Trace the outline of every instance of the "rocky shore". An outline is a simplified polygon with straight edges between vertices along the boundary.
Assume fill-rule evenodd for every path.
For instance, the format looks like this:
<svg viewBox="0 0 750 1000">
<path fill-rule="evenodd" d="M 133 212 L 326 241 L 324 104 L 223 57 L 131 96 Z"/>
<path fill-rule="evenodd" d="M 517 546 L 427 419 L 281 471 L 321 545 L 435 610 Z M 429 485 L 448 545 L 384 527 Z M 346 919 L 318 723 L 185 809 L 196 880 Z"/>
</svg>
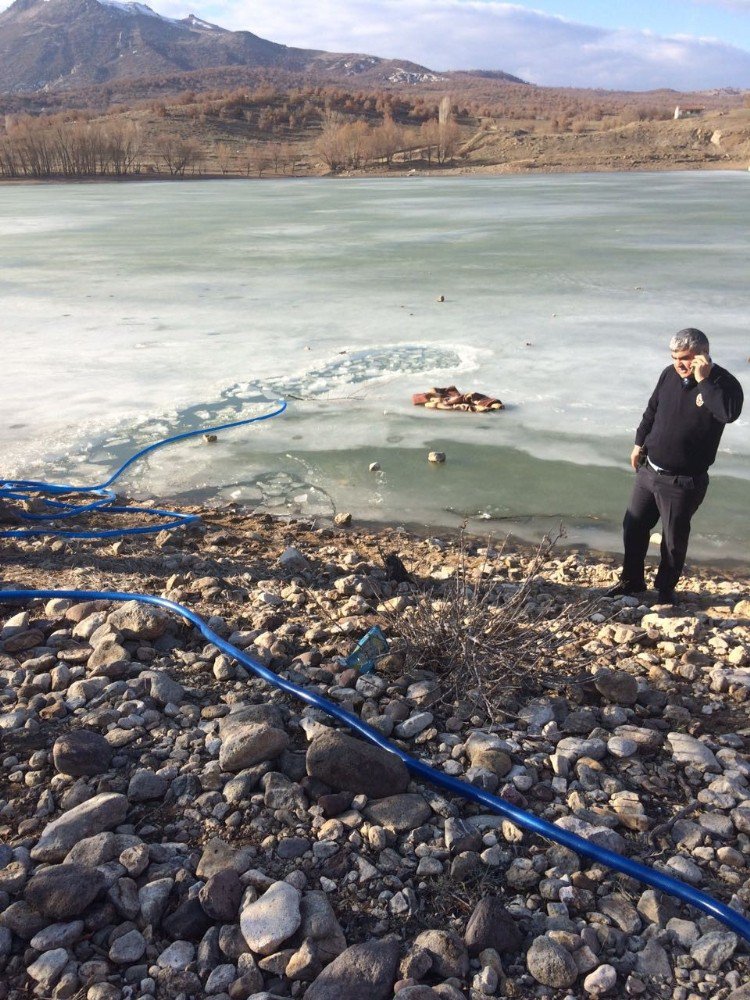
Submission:
<svg viewBox="0 0 750 1000">
<path fill-rule="evenodd" d="M 142 604 L 52 599 L 24 605 L 3 603 L 0 595 L 0 1000 L 45 997 L 97 1000 L 268 1000 L 290 996 L 313 1000 L 477 1000 L 488 997 L 578 998 L 615 996 L 750 1000 L 750 947 L 720 922 L 413 779 L 398 759 L 352 736 L 322 712 L 269 687 L 210 644 L 189 624 Z M 750 762 L 747 755 L 750 615 L 746 576 L 694 567 L 675 607 L 603 595 L 615 576 L 615 560 L 560 548 L 539 553 L 513 543 L 281 521 L 229 507 L 209 512 L 198 530 L 99 542 L 44 539 L 0 542 L 0 587 L 109 590 L 157 594 L 188 605 L 228 640 L 292 681 L 343 705 L 413 755 L 576 833 L 675 876 L 747 914 L 750 905 Z M 390 638 L 390 650 L 367 675 L 340 662 L 375 623 Z M 480 652 L 460 661 L 448 655 L 452 638 Z"/>
</svg>

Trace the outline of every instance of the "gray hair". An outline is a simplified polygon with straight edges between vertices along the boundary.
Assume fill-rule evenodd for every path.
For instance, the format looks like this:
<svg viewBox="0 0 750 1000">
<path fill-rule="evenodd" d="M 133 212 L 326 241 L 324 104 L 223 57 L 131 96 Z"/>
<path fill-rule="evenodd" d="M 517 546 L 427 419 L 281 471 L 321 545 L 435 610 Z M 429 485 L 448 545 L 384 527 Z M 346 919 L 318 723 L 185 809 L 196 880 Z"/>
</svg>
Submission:
<svg viewBox="0 0 750 1000">
<path fill-rule="evenodd" d="M 706 354 L 709 350 L 709 341 L 706 335 L 698 329 L 694 328 L 686 328 L 679 331 L 671 338 L 670 345 L 670 351 L 681 351 L 688 350 L 696 354 Z"/>
</svg>

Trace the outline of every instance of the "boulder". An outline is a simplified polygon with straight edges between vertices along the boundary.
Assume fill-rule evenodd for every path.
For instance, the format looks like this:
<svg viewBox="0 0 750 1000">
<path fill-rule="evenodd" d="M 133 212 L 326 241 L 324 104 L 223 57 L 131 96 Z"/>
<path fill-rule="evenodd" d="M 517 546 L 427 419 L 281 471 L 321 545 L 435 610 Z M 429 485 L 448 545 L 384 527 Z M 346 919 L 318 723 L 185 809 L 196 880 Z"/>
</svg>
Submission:
<svg viewBox="0 0 750 1000">
<path fill-rule="evenodd" d="M 372 940 L 349 947 L 323 970 L 305 993 L 305 1000 L 391 1000 L 399 956 L 400 942 L 396 937 L 390 936 L 381 940 Z"/>
<path fill-rule="evenodd" d="M 362 793 L 371 798 L 380 799 L 406 791 L 410 779 L 406 767 L 397 756 L 378 747 L 335 730 L 330 730 L 317 736 L 308 749 L 306 761 L 308 775 L 325 783 L 335 789 Z"/>
<path fill-rule="evenodd" d="M 37 872 L 26 885 L 25 896 L 26 902 L 38 912 L 55 920 L 63 921 L 77 916 L 84 912 L 104 887 L 104 878 L 99 871 L 77 864 L 63 864 L 49 866 Z"/>
<path fill-rule="evenodd" d="M 53 745 L 53 763 L 58 772 L 76 777 L 83 776 L 91 776 L 105 772 L 109 769 L 113 751 L 106 739 L 99 734 L 85 729 L 78 729 L 60 736 Z"/>
</svg>

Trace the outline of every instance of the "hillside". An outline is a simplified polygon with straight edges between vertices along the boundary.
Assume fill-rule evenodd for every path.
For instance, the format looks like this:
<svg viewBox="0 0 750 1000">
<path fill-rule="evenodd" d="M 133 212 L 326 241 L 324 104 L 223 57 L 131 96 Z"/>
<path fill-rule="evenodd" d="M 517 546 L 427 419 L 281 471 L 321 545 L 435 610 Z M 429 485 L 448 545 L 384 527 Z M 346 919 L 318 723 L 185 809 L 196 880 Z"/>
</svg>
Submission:
<svg viewBox="0 0 750 1000">
<path fill-rule="evenodd" d="M 86 108 L 47 112 L 14 98 L 3 105 L 5 129 L 0 131 L 0 178 L 36 178 L 111 176 L 245 176 L 421 172 L 496 173 L 500 172 L 686 169 L 746 169 L 750 161 L 750 109 L 728 102 L 726 108 L 705 108 L 696 116 L 673 120 L 674 95 L 664 95 L 651 106 L 625 103 L 623 95 L 611 95 L 596 103 L 572 92 L 544 91 L 505 84 L 509 101 L 490 104 L 456 96 L 444 102 L 449 117 L 440 126 L 438 102 L 429 96 L 315 86 L 280 88 L 267 83 L 251 88 L 198 94 L 188 91 L 176 98 L 135 101 L 132 105 L 114 104 L 103 111 Z"/>
<path fill-rule="evenodd" d="M 120 3 L 115 0 L 18 0 L 0 15 L 0 92 L 24 93 L 53 88 L 69 91 L 107 82 L 224 67 L 272 68 L 315 75 L 322 73 L 338 79 L 361 78 L 371 82 L 415 82 L 439 78 L 438 74 L 409 62 L 359 54 L 345 54 L 293 48 L 260 38 L 248 31 L 230 31 L 191 15 L 178 21 L 160 16 L 142 3 Z"/>
<path fill-rule="evenodd" d="M 405 61 L 291 48 L 248 33 L 228 31 L 192 15 L 179 21 L 161 17 L 143 4 L 100 0 L 18 0 L 0 16 L 0 178 L 28 178 L 298 174 L 419 171 L 499 172 L 709 168 L 745 169 L 750 161 L 750 115 L 746 96 L 734 89 L 688 94 L 668 90 L 634 93 L 537 87 L 498 71 L 438 73 Z M 690 116 L 674 121 L 675 106 L 690 109 Z"/>
</svg>

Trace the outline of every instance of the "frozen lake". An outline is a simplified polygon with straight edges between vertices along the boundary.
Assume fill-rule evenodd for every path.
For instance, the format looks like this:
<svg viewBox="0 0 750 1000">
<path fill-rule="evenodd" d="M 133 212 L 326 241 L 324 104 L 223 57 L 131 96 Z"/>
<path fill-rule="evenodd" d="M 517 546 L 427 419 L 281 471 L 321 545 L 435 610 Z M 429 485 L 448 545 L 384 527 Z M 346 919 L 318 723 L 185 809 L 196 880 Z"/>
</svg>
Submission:
<svg viewBox="0 0 750 1000">
<path fill-rule="evenodd" d="M 289 410 L 278 419 L 224 434 L 214 446 L 196 440 L 158 453 L 129 471 L 122 485 L 135 496 L 235 499 L 281 512 L 314 515 L 349 509 L 358 519 L 455 526 L 467 515 L 474 530 L 534 537 L 563 521 L 569 539 L 616 550 L 632 474 L 627 465 L 635 427 L 668 354 L 669 336 L 684 326 L 700 326 L 711 338 L 713 356 L 750 388 L 747 286 L 750 255 L 750 177 L 741 173 L 676 173 L 482 178 L 191 182 L 0 187 L 0 275 L 3 378 L 0 413 L 3 476 L 53 477 L 82 484 L 97 481 L 139 446 L 170 433 L 261 411 L 261 399 L 288 398 Z M 725 431 L 706 503 L 695 518 L 691 553 L 706 558 L 750 558 L 750 403 L 746 415 Z M 507 410 L 483 415 L 426 411 L 411 406 L 411 393 L 452 383 L 501 397 Z M 448 453 L 445 466 L 429 467 L 425 457 L 432 448 Z"/>
</svg>

